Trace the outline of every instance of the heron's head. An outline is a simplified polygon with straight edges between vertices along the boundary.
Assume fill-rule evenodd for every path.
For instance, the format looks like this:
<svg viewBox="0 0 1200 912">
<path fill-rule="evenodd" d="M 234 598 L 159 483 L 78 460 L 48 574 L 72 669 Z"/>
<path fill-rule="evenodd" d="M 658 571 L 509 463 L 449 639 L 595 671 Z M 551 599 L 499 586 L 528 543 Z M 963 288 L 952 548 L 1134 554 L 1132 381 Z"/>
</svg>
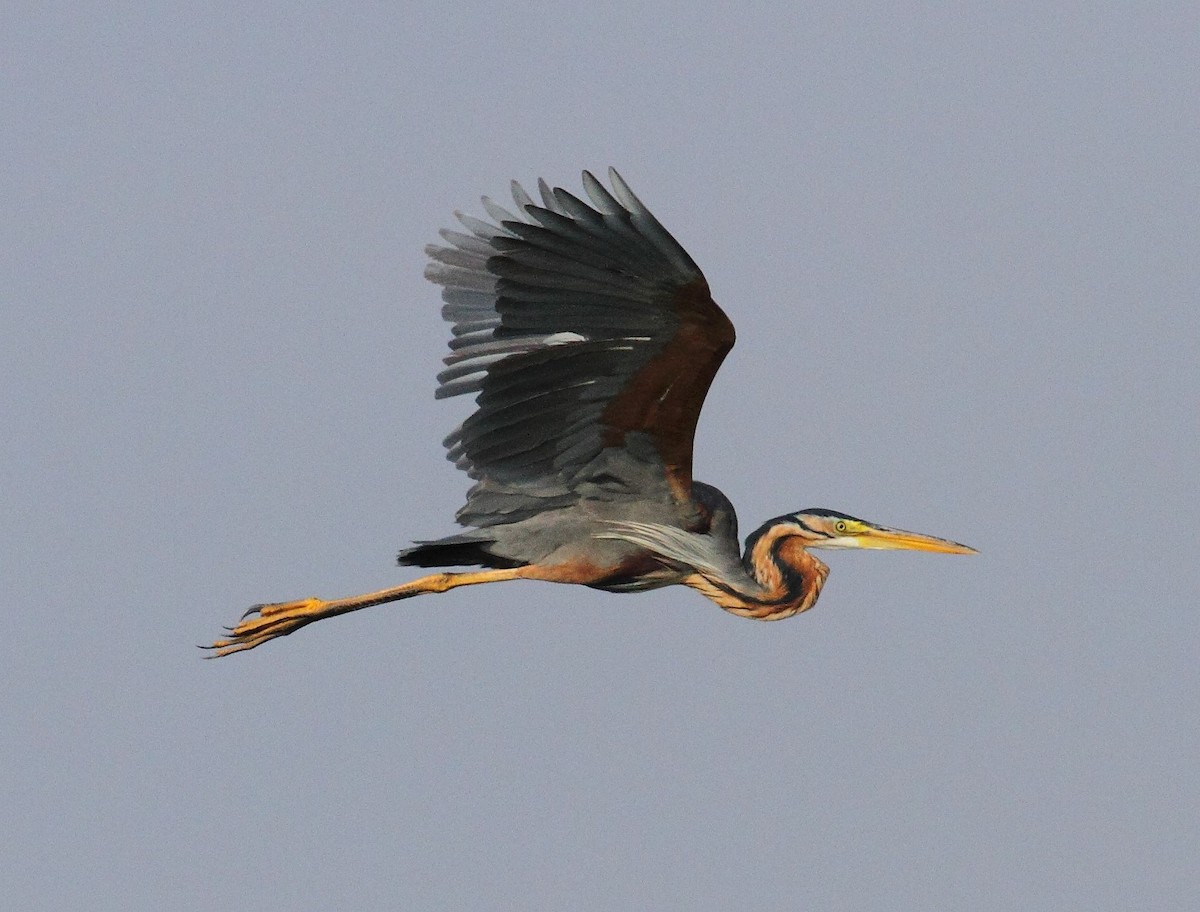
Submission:
<svg viewBox="0 0 1200 912">
<path fill-rule="evenodd" d="M 916 550 L 942 553 L 967 554 L 977 553 L 973 548 L 951 541 L 922 534 L 885 527 L 835 511 L 821 508 L 811 508 L 783 518 L 796 524 L 798 536 L 804 539 L 807 548 L 899 550 Z"/>
</svg>

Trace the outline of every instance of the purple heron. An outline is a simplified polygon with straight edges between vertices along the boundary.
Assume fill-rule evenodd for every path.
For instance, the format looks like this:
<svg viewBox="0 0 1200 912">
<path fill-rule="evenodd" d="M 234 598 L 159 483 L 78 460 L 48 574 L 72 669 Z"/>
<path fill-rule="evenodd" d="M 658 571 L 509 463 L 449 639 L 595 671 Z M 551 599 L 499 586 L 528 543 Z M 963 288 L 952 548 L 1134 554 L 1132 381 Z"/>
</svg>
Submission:
<svg viewBox="0 0 1200 912">
<path fill-rule="evenodd" d="M 806 509 L 767 521 L 739 549 L 735 508 L 719 490 L 692 478 L 693 438 L 705 394 L 736 337 L 732 324 L 710 296 L 708 284 L 694 261 L 639 200 L 615 170 L 610 170 L 611 192 L 587 171 L 582 180 L 589 202 L 540 180 L 537 203 L 514 181 L 515 214 L 483 198 L 490 222 L 457 213 L 467 232 L 442 230 L 443 245 L 430 245 L 426 277 L 443 288 L 443 315 L 454 329 L 436 397 L 474 394 L 477 408 L 445 441 L 449 458 L 475 481 L 455 518 L 467 531 L 400 551 L 399 564 L 427 568 L 483 568 L 432 573 L 391 589 L 329 601 L 314 598 L 255 606 L 209 648 L 215 656 L 248 650 L 321 619 L 427 593 L 505 580 L 542 580 L 626 593 L 680 584 L 693 588 L 732 614 L 762 620 L 784 619 L 813 606 L 829 571 L 812 549 L 906 549 L 961 554 L 974 550 L 948 540 L 892 529 L 826 509 Z"/>
</svg>

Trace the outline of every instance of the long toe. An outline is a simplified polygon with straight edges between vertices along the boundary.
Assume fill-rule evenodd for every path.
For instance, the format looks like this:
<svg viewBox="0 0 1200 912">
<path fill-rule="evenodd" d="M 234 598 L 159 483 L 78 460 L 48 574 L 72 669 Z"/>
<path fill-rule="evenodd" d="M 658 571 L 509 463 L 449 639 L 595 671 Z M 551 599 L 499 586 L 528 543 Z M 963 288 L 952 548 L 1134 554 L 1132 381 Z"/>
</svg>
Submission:
<svg viewBox="0 0 1200 912">
<path fill-rule="evenodd" d="M 315 597 L 291 602 L 263 604 L 254 606 L 245 613 L 239 623 L 232 627 L 227 638 L 217 640 L 207 649 L 211 649 L 209 659 L 252 649 L 270 640 L 287 635 L 323 617 L 326 603 Z"/>
</svg>

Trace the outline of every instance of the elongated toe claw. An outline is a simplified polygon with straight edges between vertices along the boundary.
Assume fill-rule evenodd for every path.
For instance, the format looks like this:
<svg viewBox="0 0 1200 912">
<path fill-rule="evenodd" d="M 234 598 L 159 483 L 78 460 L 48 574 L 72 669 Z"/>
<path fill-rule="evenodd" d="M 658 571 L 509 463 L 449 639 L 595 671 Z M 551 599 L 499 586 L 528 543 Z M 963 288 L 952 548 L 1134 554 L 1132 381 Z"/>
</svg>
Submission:
<svg viewBox="0 0 1200 912">
<path fill-rule="evenodd" d="M 315 597 L 291 602 L 257 604 L 246 611 L 239 622 L 232 627 L 225 627 L 230 637 L 216 641 L 209 647 L 204 647 L 211 650 L 210 659 L 254 648 L 272 639 L 286 635 L 322 617 L 326 604 Z"/>
</svg>

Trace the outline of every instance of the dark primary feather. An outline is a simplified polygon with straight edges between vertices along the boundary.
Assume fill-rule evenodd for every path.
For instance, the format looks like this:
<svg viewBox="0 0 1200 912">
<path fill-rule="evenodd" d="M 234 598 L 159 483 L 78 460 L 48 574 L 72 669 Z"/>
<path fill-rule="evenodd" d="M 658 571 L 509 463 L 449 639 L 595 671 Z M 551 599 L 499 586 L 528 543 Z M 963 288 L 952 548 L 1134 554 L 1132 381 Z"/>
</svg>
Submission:
<svg viewBox="0 0 1200 912">
<path fill-rule="evenodd" d="M 703 274 L 687 254 L 610 168 L 611 192 L 585 171 L 583 181 L 591 206 L 564 190 L 539 181 L 540 205 L 514 182 L 515 216 L 486 198 L 483 205 L 496 224 L 458 214 L 469 233 L 442 231 L 447 246 L 429 246 L 428 278 L 443 286 L 443 316 L 455 326 L 438 397 L 475 393 L 478 410 L 445 440 L 451 460 L 479 481 L 460 520 L 478 525 L 512 521 L 553 499 L 568 497 L 577 473 L 607 447 L 624 447 L 631 432 L 649 435 L 677 498 L 690 497 L 692 441 L 699 412 L 711 380 L 735 338 L 731 324 L 709 295 Z M 525 506 L 510 504 L 511 513 L 481 524 L 484 495 L 499 489 L 534 499 Z"/>
</svg>

